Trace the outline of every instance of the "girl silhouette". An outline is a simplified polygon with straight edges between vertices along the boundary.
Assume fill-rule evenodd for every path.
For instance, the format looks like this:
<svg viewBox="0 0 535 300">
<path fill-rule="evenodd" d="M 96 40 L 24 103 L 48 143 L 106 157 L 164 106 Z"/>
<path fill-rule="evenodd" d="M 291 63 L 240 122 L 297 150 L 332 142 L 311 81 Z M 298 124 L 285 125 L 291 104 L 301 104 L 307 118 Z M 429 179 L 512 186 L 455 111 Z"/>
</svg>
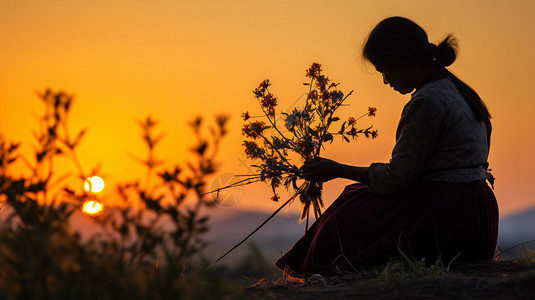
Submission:
<svg viewBox="0 0 535 300">
<path fill-rule="evenodd" d="M 275 263 L 277 267 L 295 277 L 306 277 L 311 274 L 334 275 L 340 270 L 354 270 L 383 262 L 389 257 L 399 254 L 399 250 L 417 259 L 425 258 L 427 262 L 434 263 L 440 258 L 445 264 L 452 260 L 472 260 L 491 259 L 495 252 L 498 224 L 498 210 L 495 197 L 486 180 L 492 184 L 493 178 L 487 170 L 491 128 L 490 115 L 484 103 L 475 91 L 445 68 L 456 60 L 456 41 L 450 34 L 438 46 L 430 43 L 425 31 L 412 21 L 401 17 L 391 17 L 380 22 L 371 32 L 363 48 L 363 56 L 382 74 L 384 83 L 402 94 L 412 93 L 401 114 L 396 135 L 396 141 L 389 163 L 372 163 L 369 167 L 350 166 L 325 158 L 302 167 L 302 178 L 322 182 L 338 178 L 352 179 L 358 182 L 348 186 L 300 240 Z"/>
</svg>

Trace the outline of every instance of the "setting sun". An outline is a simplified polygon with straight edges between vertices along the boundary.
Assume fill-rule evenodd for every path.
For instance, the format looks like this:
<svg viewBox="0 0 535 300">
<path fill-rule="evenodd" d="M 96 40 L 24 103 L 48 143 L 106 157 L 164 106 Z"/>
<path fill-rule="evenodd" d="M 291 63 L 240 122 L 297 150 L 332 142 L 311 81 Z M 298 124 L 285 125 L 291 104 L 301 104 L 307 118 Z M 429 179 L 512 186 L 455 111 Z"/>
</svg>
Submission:
<svg viewBox="0 0 535 300">
<path fill-rule="evenodd" d="M 103 179 L 97 176 L 93 176 L 87 178 L 84 185 L 85 190 L 89 192 L 97 193 L 102 191 L 104 187 L 104 183 Z"/>
<path fill-rule="evenodd" d="M 82 209 L 82 211 L 87 214 L 91 215 L 95 215 L 101 213 L 103 209 L 103 205 L 99 202 L 95 200 L 88 200 L 83 204 Z"/>
</svg>

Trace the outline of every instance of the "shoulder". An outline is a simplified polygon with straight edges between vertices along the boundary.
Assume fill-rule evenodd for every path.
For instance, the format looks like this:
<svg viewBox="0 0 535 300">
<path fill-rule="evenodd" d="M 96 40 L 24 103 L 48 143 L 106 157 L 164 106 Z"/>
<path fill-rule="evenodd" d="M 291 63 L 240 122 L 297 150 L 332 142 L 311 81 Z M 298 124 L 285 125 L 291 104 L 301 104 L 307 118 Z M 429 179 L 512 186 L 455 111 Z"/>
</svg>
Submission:
<svg viewBox="0 0 535 300">
<path fill-rule="evenodd" d="M 437 97 L 441 98 L 442 97 L 454 97 L 461 96 L 457 88 L 454 83 L 449 77 L 446 77 L 441 79 L 435 80 L 428 83 L 423 86 L 418 90 L 411 95 L 414 97 L 433 97 L 431 98 Z"/>
<path fill-rule="evenodd" d="M 428 83 L 412 94 L 411 101 L 414 100 L 418 101 L 421 99 L 427 99 L 434 103 L 438 104 L 447 105 L 459 100 L 463 101 L 463 98 L 459 91 L 453 82 L 449 77 L 437 80 Z"/>
<path fill-rule="evenodd" d="M 413 111 L 417 110 L 418 111 L 424 110 L 428 113 L 432 112 L 439 113 L 450 110 L 452 106 L 457 106 L 461 102 L 465 102 L 455 85 L 449 77 L 442 79 L 430 82 L 412 94 L 411 100 L 407 103 L 404 109 L 405 112 Z"/>
</svg>

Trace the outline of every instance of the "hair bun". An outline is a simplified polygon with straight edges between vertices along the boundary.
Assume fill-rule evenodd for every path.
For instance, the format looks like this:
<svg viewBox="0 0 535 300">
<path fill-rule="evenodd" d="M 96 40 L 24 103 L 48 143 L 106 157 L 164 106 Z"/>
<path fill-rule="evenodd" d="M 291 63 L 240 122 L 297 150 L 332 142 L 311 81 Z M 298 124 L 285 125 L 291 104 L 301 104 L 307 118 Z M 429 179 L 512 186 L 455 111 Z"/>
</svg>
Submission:
<svg viewBox="0 0 535 300">
<path fill-rule="evenodd" d="M 430 44 L 433 49 L 433 55 L 437 64 L 444 67 L 450 66 L 456 59 L 457 55 L 457 40 L 451 35 L 449 35 L 437 46 L 433 44 Z"/>
</svg>

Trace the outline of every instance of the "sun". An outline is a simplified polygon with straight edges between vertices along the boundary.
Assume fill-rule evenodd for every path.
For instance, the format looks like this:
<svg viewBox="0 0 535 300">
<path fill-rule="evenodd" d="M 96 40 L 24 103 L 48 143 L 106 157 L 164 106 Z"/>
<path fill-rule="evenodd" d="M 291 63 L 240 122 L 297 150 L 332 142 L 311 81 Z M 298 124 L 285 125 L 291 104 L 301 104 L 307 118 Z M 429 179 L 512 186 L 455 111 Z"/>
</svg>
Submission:
<svg viewBox="0 0 535 300">
<path fill-rule="evenodd" d="M 88 177 L 85 181 L 85 182 L 84 186 L 86 191 L 96 193 L 98 193 L 102 191 L 104 187 L 104 183 L 103 179 L 98 176 L 91 176 L 93 177 Z"/>
<path fill-rule="evenodd" d="M 99 202 L 95 200 L 88 200 L 83 204 L 82 209 L 82 211 L 87 214 L 91 215 L 95 215 L 101 213 L 103 210 L 103 205 Z"/>
</svg>

